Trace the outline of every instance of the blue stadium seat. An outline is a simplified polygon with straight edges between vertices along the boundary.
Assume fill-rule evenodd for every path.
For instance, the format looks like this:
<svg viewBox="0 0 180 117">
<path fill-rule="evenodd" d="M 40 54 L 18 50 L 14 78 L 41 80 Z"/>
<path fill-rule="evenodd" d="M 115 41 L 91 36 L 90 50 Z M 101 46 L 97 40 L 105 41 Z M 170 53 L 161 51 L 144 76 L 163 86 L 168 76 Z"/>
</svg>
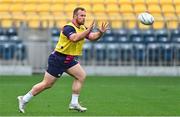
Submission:
<svg viewBox="0 0 180 117">
<path fill-rule="evenodd" d="M 153 29 L 146 29 L 148 30 L 144 30 L 143 33 L 143 37 L 146 44 L 150 43 L 154 43 L 157 42 L 155 34 Z"/>
<path fill-rule="evenodd" d="M 131 39 L 133 43 L 144 43 L 144 39 L 142 33 L 142 31 L 140 29 L 136 28 L 129 31 L 129 35 L 130 41 Z"/>
<path fill-rule="evenodd" d="M 172 30 L 171 31 L 171 38 L 174 43 L 180 43 L 180 28 Z"/>
<path fill-rule="evenodd" d="M 158 64 L 160 60 L 160 44 L 158 43 L 151 43 L 147 45 L 147 61 L 150 62 L 146 64 L 150 65 L 158 65 Z"/>
<path fill-rule="evenodd" d="M 169 37 L 170 33 L 168 30 L 169 29 L 158 29 L 160 30 L 156 30 L 155 32 L 158 42 L 163 43 L 168 43 L 172 40 L 170 40 L 170 35 Z"/>
<path fill-rule="evenodd" d="M 60 34 L 60 29 L 56 27 L 53 27 L 51 30 L 51 35 L 54 36 L 59 36 Z"/>
<path fill-rule="evenodd" d="M 82 57 L 85 62 L 87 62 L 91 61 L 93 56 L 92 44 L 90 43 L 85 43 L 83 47 L 83 56 Z M 84 63 L 86 64 L 88 63 Z"/>
<path fill-rule="evenodd" d="M 116 38 L 113 36 L 107 36 L 103 37 L 103 42 L 108 43 L 113 43 L 118 42 Z"/>
<path fill-rule="evenodd" d="M 173 61 L 174 54 L 173 50 L 173 46 L 174 45 L 170 44 L 166 43 L 168 44 L 161 44 L 161 58 L 162 56 L 161 60 L 164 66 L 165 65 L 172 65 Z"/>
<path fill-rule="evenodd" d="M 107 47 L 107 54 L 106 52 L 108 63 L 109 61 L 109 65 L 118 65 L 118 62 L 120 55 L 119 56 L 120 52 L 119 54 L 120 46 L 118 43 L 109 43 L 111 44 L 107 44 L 106 49 Z"/>
<path fill-rule="evenodd" d="M 145 44 L 136 44 L 138 43 L 134 44 L 134 50 L 133 48 L 134 56 L 135 64 L 138 65 L 144 65 L 145 64 L 146 56 L 146 48 Z"/>
<path fill-rule="evenodd" d="M 176 44 L 174 44 L 174 54 L 176 65 L 180 65 L 180 44 L 178 43 Z"/>
<path fill-rule="evenodd" d="M 15 56 L 16 54 L 16 59 L 19 60 L 24 60 L 26 57 L 26 46 L 22 43 L 18 43 L 17 45 L 16 43 Z"/>
<path fill-rule="evenodd" d="M 115 32 L 115 36 L 118 42 L 121 43 L 126 43 L 130 42 L 129 38 L 128 37 L 128 33 L 127 29 L 121 28 L 122 29 L 118 29 L 113 32 Z"/>
<path fill-rule="evenodd" d="M 9 41 L 14 43 L 17 44 L 22 42 L 22 40 L 16 35 L 9 37 Z"/>
<path fill-rule="evenodd" d="M 0 35 L 0 43 L 6 42 L 10 41 L 9 40 L 8 36 L 4 35 Z"/>
<path fill-rule="evenodd" d="M 5 33 L 4 28 L 0 27 L 0 35 L 5 35 Z"/>
<path fill-rule="evenodd" d="M 107 56 L 106 55 L 106 44 L 104 43 L 98 43 L 94 44 L 94 49 L 95 53 L 94 51 L 95 55 L 94 53 L 95 59 L 97 62 L 96 64 L 99 65 L 103 65 L 105 62 Z"/>
<path fill-rule="evenodd" d="M 9 60 L 13 59 L 15 50 L 15 44 L 6 42 L 7 43 L 3 43 L 2 46 L 2 58 L 5 60 Z"/>
<path fill-rule="evenodd" d="M 9 27 L 6 31 L 6 35 L 10 37 L 13 36 L 17 36 L 18 35 L 17 30 L 15 27 L 11 27 L 10 29 Z"/>
<path fill-rule="evenodd" d="M 124 44 L 120 44 L 119 49 L 120 47 L 120 59 L 121 65 L 128 65 L 132 64 L 133 56 L 132 57 L 133 53 L 133 48 L 132 44 L 126 43 L 122 43 Z"/>
</svg>

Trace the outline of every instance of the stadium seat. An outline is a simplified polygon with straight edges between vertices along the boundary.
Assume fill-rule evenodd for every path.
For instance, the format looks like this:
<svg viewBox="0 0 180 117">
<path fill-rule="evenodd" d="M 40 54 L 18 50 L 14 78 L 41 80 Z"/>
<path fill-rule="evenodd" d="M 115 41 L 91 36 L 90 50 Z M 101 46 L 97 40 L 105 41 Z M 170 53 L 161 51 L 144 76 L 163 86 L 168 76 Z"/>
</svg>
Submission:
<svg viewBox="0 0 180 117">
<path fill-rule="evenodd" d="M 171 5 L 169 4 L 173 5 L 173 1 L 175 0 L 159 0 L 160 5 L 166 5 L 164 4 L 169 5 Z"/>
<path fill-rule="evenodd" d="M 161 14 L 161 9 L 160 5 L 156 4 L 148 4 L 148 8 L 147 6 L 148 10 L 148 12 L 153 13 Z"/>
<path fill-rule="evenodd" d="M 106 8 L 106 12 L 110 14 L 113 13 L 119 13 L 120 11 L 119 6 L 116 4 L 108 4 Z"/>
<path fill-rule="evenodd" d="M 8 36 L 6 35 L 0 35 L 0 43 L 8 42 L 9 40 Z"/>
<path fill-rule="evenodd" d="M 13 3 L 15 4 L 11 4 L 9 9 L 11 13 L 14 25 L 17 25 L 15 26 L 20 27 L 21 22 L 25 20 L 25 16 L 22 7 L 23 9 L 24 5 L 23 3 Z"/>
<path fill-rule="evenodd" d="M 173 45 L 168 43 L 166 44 L 161 44 L 161 56 L 162 58 L 161 59 L 162 65 L 172 65 L 173 63 L 173 55 L 174 57 L 173 49 Z"/>
<path fill-rule="evenodd" d="M 13 59 L 14 56 L 15 46 L 13 43 L 5 42 L 7 43 L 3 43 L 2 46 L 2 58 L 5 60 L 9 60 Z"/>
<path fill-rule="evenodd" d="M 92 12 L 95 13 L 99 12 L 100 13 L 104 13 L 106 11 L 105 8 L 104 4 L 93 4 L 92 7 Z"/>
<path fill-rule="evenodd" d="M 139 13 L 146 12 L 147 11 L 147 7 L 143 4 L 138 4 L 134 5 L 134 10 L 137 16 Z"/>
<path fill-rule="evenodd" d="M 117 0 L 104 0 L 104 2 L 106 5 L 111 4 L 118 4 L 120 2 Z"/>
<path fill-rule="evenodd" d="M 163 29 L 165 26 L 165 21 L 162 15 L 158 13 L 152 13 L 152 14 L 154 17 L 156 21 L 153 23 L 152 27 L 155 29 Z"/>
<path fill-rule="evenodd" d="M 122 43 L 124 44 L 120 44 L 119 49 L 120 47 L 120 64 L 123 65 L 131 65 L 133 61 L 133 55 L 132 57 L 133 53 L 132 55 L 133 51 L 133 47 L 132 44 L 126 43 Z"/>
<path fill-rule="evenodd" d="M 151 66 L 152 65 L 159 65 L 160 57 L 160 44 L 156 43 L 149 43 L 147 46 L 147 61 L 148 63 L 146 64 Z"/>
<path fill-rule="evenodd" d="M 17 36 L 12 36 L 9 38 L 9 42 L 11 42 L 15 44 L 17 44 L 22 43 L 22 39 L 21 41 L 20 38 Z"/>
<path fill-rule="evenodd" d="M 103 0 L 92 0 L 90 1 L 92 5 L 95 4 L 104 4 L 105 1 Z"/>
<path fill-rule="evenodd" d="M 143 6 L 147 5 L 145 3 L 146 0 L 134 0 L 132 1 L 135 7 L 135 5 L 145 5 Z"/>
<path fill-rule="evenodd" d="M 137 28 L 133 29 L 129 31 L 129 36 L 130 40 L 134 43 L 144 43 L 143 36 L 141 32 L 142 31 Z"/>
<path fill-rule="evenodd" d="M 126 5 L 132 5 L 132 1 L 130 0 L 118 0 L 118 3 L 123 6 Z"/>
<path fill-rule="evenodd" d="M 171 42 L 170 37 L 170 35 L 168 29 L 158 29 L 160 30 L 156 30 L 155 32 L 158 42 L 162 43 L 166 43 Z"/>
<path fill-rule="evenodd" d="M 94 50 L 95 52 L 94 53 L 95 59 L 97 63 L 95 64 L 100 65 L 104 65 L 105 64 L 106 56 L 107 58 L 106 53 L 106 45 L 103 43 L 96 43 L 94 46 Z"/>
<path fill-rule="evenodd" d="M 53 0 L 39 0 L 40 5 L 41 3 L 45 3 L 52 4 Z"/>
<path fill-rule="evenodd" d="M 179 43 L 177 44 L 178 43 L 174 44 L 174 56 L 175 60 L 173 61 L 175 61 L 175 65 L 179 65 L 178 66 L 180 65 L 180 44 Z"/>
<path fill-rule="evenodd" d="M 25 0 L 25 3 L 29 4 L 30 2 L 30 4 L 33 3 L 39 3 L 39 0 L 38 1 L 36 0 Z"/>
<path fill-rule="evenodd" d="M 139 66 L 144 65 L 145 65 L 146 55 L 146 46 L 145 45 L 141 43 L 140 45 L 140 43 L 136 43 L 135 45 L 134 43 L 133 56 L 134 54 L 135 65 L 141 65 Z"/>
<path fill-rule="evenodd" d="M 17 29 L 18 31 L 18 29 L 14 27 L 11 27 L 6 30 L 6 35 L 10 37 L 13 36 L 17 36 L 18 34 Z"/>
<path fill-rule="evenodd" d="M 83 47 L 83 54 L 82 58 L 83 62 L 82 60 L 83 64 L 87 65 L 90 64 L 91 64 L 91 63 L 93 59 L 92 60 L 93 54 L 93 50 L 92 52 L 93 45 L 90 43 L 85 43 Z"/>
<path fill-rule="evenodd" d="M 115 35 L 116 38 L 119 43 L 129 43 L 130 41 L 129 37 L 128 36 L 128 30 L 124 28 L 119 28 L 121 29 L 117 29 L 114 31 Z"/>
<path fill-rule="evenodd" d="M 151 5 L 154 4 L 159 5 L 159 0 L 145 0 L 147 5 Z"/>
<path fill-rule="evenodd" d="M 16 46 L 15 52 L 16 58 L 17 60 L 21 60 L 21 61 L 25 59 L 26 59 L 26 46 L 22 43 L 18 43 Z"/>
<path fill-rule="evenodd" d="M 148 30 L 144 30 L 143 33 L 143 37 L 146 44 L 153 43 L 157 42 L 157 40 L 153 29 L 146 29 Z"/>
<path fill-rule="evenodd" d="M 107 44 L 107 51 L 106 55 L 109 55 L 107 56 L 108 64 L 109 65 L 118 65 L 118 64 L 119 60 L 118 62 L 120 56 L 119 53 L 120 55 L 119 50 L 120 46 L 119 48 L 120 45 L 117 43 L 110 43 L 112 44 Z"/>
<path fill-rule="evenodd" d="M 174 5 L 180 5 L 180 1 L 178 0 L 173 0 Z"/>
<path fill-rule="evenodd" d="M 171 30 L 171 40 L 175 43 L 180 43 L 180 29 L 179 28 Z"/>
</svg>

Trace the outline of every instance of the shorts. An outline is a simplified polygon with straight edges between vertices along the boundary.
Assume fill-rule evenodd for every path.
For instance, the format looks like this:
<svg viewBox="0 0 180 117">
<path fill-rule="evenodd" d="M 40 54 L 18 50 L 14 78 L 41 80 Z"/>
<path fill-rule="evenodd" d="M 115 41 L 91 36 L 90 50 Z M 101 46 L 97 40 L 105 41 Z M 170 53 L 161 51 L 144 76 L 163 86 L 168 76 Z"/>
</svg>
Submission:
<svg viewBox="0 0 180 117">
<path fill-rule="evenodd" d="M 76 57 L 74 56 L 62 54 L 58 52 L 54 51 L 49 57 L 48 59 L 48 63 L 47 72 L 53 76 L 57 78 L 59 78 L 63 73 L 64 72 L 68 69 L 77 64 L 78 64 L 78 61 L 75 60 Z"/>
</svg>

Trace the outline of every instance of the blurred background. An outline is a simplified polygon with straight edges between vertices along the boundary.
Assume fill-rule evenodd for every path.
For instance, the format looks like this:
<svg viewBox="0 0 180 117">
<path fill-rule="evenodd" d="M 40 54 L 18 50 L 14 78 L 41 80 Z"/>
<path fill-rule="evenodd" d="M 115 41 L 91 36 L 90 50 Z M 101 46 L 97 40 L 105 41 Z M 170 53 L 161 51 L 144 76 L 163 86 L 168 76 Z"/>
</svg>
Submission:
<svg viewBox="0 0 180 117">
<path fill-rule="evenodd" d="M 79 6 L 84 7 L 87 11 L 86 25 L 88 26 L 92 19 L 96 19 L 98 23 L 105 21 L 110 22 L 110 30 L 97 42 L 92 42 L 86 41 L 84 47 L 83 56 L 79 58 L 80 62 L 86 70 L 89 75 L 130 75 L 134 76 L 143 75 L 161 75 L 180 76 L 180 23 L 180 0 L 0 0 L 0 75 L 30 75 L 36 73 L 42 73 L 46 70 L 48 56 L 53 50 L 58 40 L 61 29 L 64 25 L 72 19 L 72 13 L 75 7 Z M 154 24 L 149 26 L 144 25 L 137 21 L 137 15 L 140 13 L 147 11 L 154 16 L 155 20 Z"/>
</svg>

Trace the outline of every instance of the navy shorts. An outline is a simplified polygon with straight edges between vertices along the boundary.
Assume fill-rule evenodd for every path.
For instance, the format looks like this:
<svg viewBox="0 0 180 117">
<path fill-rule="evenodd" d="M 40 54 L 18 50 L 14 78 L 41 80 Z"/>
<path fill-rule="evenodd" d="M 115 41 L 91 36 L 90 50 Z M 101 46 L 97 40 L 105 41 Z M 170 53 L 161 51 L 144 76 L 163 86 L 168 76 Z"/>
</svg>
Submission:
<svg viewBox="0 0 180 117">
<path fill-rule="evenodd" d="M 47 72 L 53 76 L 57 78 L 61 76 L 63 73 L 64 72 L 68 69 L 77 64 L 79 64 L 77 63 L 79 62 L 74 59 L 77 57 L 68 55 L 62 54 L 61 53 L 54 51 L 56 52 L 54 52 L 49 56 L 48 61 L 48 65 Z"/>
</svg>

